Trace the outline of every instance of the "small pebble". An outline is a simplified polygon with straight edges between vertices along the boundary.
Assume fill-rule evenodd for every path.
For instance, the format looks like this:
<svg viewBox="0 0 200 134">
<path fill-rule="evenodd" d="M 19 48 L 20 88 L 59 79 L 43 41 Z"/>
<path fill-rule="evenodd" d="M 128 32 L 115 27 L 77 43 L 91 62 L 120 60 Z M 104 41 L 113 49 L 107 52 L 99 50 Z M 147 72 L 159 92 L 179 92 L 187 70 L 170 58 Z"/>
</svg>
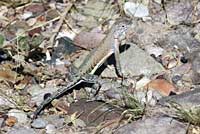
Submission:
<svg viewBox="0 0 200 134">
<path fill-rule="evenodd" d="M 46 133 L 49 134 L 55 134 L 56 132 L 56 127 L 52 124 L 48 124 L 46 127 Z"/>
<path fill-rule="evenodd" d="M 172 81 L 175 85 L 178 81 L 180 81 L 182 77 L 180 75 L 176 75 L 172 77 Z"/>
<path fill-rule="evenodd" d="M 8 112 L 8 116 L 12 116 L 16 118 L 17 118 L 17 122 L 23 124 L 27 123 L 28 119 L 26 113 L 20 110 L 16 109 L 12 109 Z"/>
<path fill-rule="evenodd" d="M 36 121 L 35 119 L 31 125 L 34 129 L 35 128 L 40 129 L 45 128 L 48 123 L 47 121 L 41 118 L 37 118 Z"/>
<path fill-rule="evenodd" d="M 49 124 L 51 124 L 55 125 L 56 129 L 57 128 L 63 127 L 65 121 L 66 120 L 58 115 L 50 115 L 44 119 L 47 120 Z"/>
</svg>

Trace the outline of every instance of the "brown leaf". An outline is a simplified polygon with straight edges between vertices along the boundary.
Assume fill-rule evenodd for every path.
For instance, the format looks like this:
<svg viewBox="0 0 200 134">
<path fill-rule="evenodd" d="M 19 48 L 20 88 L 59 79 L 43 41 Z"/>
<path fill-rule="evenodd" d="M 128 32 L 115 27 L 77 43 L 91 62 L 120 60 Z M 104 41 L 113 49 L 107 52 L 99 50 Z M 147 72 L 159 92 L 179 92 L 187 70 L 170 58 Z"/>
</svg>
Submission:
<svg viewBox="0 0 200 134">
<path fill-rule="evenodd" d="M 11 127 L 14 126 L 17 121 L 17 118 L 12 116 L 9 116 L 6 120 L 5 122 L 7 126 Z"/>
<path fill-rule="evenodd" d="M 175 92 L 175 88 L 176 89 L 172 84 L 167 81 L 163 79 L 156 79 L 154 80 L 153 80 L 149 83 L 147 85 L 148 89 L 153 89 L 159 91 L 162 95 L 167 96 L 169 96 L 171 92 Z"/>
<path fill-rule="evenodd" d="M 35 35 L 35 34 L 39 34 L 41 31 L 42 30 L 40 26 L 39 28 L 36 28 L 29 31 L 28 33 L 31 37 Z"/>
<path fill-rule="evenodd" d="M 53 106 L 57 109 L 61 111 L 66 114 L 68 113 L 69 107 L 69 106 L 66 101 L 60 100 L 62 101 L 58 100 L 54 100 L 52 103 Z"/>
<path fill-rule="evenodd" d="M 13 83 L 15 83 L 17 75 L 17 73 L 13 71 L 9 70 L 0 70 L 0 80 L 4 80 L 9 81 Z"/>
<path fill-rule="evenodd" d="M 37 15 L 42 14 L 45 10 L 44 5 L 42 4 L 37 3 L 39 4 L 37 4 L 36 2 L 35 4 L 31 4 L 25 8 L 25 11 L 33 12 L 32 13 Z"/>
<path fill-rule="evenodd" d="M 15 85 L 15 89 L 23 89 L 30 83 L 31 79 L 31 77 L 29 76 L 25 76 L 23 79 L 16 83 L 18 84 Z M 21 77 L 23 77 L 22 75 Z"/>
</svg>

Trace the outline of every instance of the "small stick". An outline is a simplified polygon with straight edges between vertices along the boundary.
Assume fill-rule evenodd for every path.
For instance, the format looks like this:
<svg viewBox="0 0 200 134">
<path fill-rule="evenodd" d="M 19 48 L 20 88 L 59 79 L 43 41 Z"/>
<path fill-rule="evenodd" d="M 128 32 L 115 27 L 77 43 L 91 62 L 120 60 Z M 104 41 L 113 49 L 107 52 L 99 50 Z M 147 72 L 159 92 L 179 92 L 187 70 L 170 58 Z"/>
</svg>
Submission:
<svg viewBox="0 0 200 134">
<path fill-rule="evenodd" d="M 71 2 L 62 14 L 61 13 L 60 19 L 54 31 L 53 30 L 53 35 L 51 37 L 49 41 L 50 41 L 50 47 L 53 47 L 54 46 L 54 42 L 56 37 L 58 34 L 58 33 L 60 30 L 62 26 L 65 19 L 65 17 L 72 7 L 73 5 Z"/>
</svg>

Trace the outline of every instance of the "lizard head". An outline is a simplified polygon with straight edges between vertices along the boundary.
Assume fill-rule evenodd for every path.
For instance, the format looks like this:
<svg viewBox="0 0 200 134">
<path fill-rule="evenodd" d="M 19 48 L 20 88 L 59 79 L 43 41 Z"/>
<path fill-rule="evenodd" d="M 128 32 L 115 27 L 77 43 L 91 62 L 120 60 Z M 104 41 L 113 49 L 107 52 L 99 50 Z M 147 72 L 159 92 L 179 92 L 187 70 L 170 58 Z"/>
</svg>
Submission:
<svg viewBox="0 0 200 134">
<path fill-rule="evenodd" d="M 115 24 L 114 25 L 112 29 L 113 34 L 114 38 L 119 40 L 120 41 L 124 40 L 126 38 L 126 34 L 130 26 L 130 21 L 124 20 L 126 21 L 122 21 L 118 22 Z"/>
</svg>

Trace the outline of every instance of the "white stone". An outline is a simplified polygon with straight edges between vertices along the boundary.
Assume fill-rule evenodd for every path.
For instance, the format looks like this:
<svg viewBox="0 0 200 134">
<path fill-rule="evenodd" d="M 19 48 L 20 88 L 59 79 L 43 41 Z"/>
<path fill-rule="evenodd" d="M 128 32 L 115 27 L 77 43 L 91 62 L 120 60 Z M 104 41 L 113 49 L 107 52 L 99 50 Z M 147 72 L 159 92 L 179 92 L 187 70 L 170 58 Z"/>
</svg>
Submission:
<svg viewBox="0 0 200 134">
<path fill-rule="evenodd" d="M 12 109 L 8 112 L 8 116 L 12 116 L 17 118 L 18 123 L 24 124 L 27 123 L 28 119 L 26 113 L 20 110 L 16 109 Z"/>
<path fill-rule="evenodd" d="M 149 11 L 147 6 L 146 6 L 141 3 L 126 2 L 124 5 L 124 11 L 127 16 L 132 17 L 138 17 L 140 18 L 145 17 L 149 15 Z"/>
</svg>

